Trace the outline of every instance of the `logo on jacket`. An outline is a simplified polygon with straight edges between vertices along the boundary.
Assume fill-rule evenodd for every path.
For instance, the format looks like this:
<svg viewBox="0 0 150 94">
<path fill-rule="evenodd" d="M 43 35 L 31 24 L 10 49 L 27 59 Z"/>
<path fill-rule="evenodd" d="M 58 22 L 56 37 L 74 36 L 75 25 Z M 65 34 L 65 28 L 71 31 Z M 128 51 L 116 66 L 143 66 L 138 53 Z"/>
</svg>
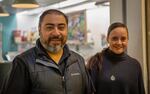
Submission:
<svg viewBox="0 0 150 94">
<path fill-rule="evenodd" d="M 80 73 L 71 73 L 71 76 L 75 76 L 80 75 Z"/>
</svg>

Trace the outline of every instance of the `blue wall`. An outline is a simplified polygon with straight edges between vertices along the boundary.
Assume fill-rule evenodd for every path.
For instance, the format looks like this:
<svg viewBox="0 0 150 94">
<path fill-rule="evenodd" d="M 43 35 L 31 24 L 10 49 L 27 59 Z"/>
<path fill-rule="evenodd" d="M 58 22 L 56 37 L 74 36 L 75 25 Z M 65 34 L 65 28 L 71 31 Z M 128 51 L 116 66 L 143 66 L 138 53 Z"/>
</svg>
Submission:
<svg viewBox="0 0 150 94">
<path fill-rule="evenodd" d="M 11 15 L 7 17 L 0 17 L 0 24 L 1 22 L 3 26 L 2 35 L 2 55 L 5 61 L 6 59 L 5 58 L 5 54 L 7 54 L 9 50 L 10 51 L 16 51 L 17 49 L 17 44 L 14 43 L 14 40 L 12 34 L 13 34 L 12 31 L 16 29 L 17 25 L 17 19 L 15 14 L 13 15 Z"/>
</svg>

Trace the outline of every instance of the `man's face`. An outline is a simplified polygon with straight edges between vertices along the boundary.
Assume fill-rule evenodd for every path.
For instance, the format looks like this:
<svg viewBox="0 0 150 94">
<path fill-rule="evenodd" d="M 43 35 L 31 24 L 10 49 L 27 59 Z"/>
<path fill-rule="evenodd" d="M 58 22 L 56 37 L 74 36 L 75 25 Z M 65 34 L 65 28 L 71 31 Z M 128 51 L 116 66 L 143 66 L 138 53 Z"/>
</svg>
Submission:
<svg viewBox="0 0 150 94">
<path fill-rule="evenodd" d="M 53 53 L 56 53 L 62 49 L 66 42 L 67 38 L 67 32 L 68 28 L 67 27 L 67 23 L 64 16 L 63 15 L 55 14 L 47 14 L 43 19 L 42 23 L 41 21 L 41 26 L 39 26 L 39 30 L 40 38 L 41 42 L 45 49 L 46 48 L 49 52 Z"/>
</svg>

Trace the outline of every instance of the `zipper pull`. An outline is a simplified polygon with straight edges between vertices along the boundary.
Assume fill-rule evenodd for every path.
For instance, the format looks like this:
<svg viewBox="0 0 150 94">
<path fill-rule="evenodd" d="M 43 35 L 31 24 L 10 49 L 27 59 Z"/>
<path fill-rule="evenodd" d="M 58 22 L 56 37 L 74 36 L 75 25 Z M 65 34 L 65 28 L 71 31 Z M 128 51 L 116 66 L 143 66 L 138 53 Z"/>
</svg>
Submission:
<svg viewBox="0 0 150 94">
<path fill-rule="evenodd" d="M 65 78 L 66 77 L 62 76 L 62 86 L 65 87 Z"/>
<path fill-rule="evenodd" d="M 62 80 L 65 81 L 64 75 L 63 77 L 62 75 Z"/>
</svg>

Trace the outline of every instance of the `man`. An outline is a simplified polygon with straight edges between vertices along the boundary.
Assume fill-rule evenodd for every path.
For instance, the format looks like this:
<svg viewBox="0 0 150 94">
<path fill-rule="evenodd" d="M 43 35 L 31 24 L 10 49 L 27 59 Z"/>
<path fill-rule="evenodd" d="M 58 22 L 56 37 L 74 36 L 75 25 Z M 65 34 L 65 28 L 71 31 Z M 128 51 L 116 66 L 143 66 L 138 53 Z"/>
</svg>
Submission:
<svg viewBox="0 0 150 94">
<path fill-rule="evenodd" d="M 39 32 L 40 38 L 36 41 L 36 46 L 17 56 L 15 58 L 13 61 L 13 65 L 11 73 L 6 85 L 4 86 L 3 93 L 6 94 L 86 94 L 91 93 L 87 90 L 90 89 L 90 83 L 89 78 L 86 71 L 84 63 L 84 59 L 81 56 L 74 52 L 70 50 L 66 44 L 68 29 L 68 20 L 65 14 L 60 11 L 53 9 L 51 9 L 46 11 L 40 16 L 39 25 Z"/>
</svg>

